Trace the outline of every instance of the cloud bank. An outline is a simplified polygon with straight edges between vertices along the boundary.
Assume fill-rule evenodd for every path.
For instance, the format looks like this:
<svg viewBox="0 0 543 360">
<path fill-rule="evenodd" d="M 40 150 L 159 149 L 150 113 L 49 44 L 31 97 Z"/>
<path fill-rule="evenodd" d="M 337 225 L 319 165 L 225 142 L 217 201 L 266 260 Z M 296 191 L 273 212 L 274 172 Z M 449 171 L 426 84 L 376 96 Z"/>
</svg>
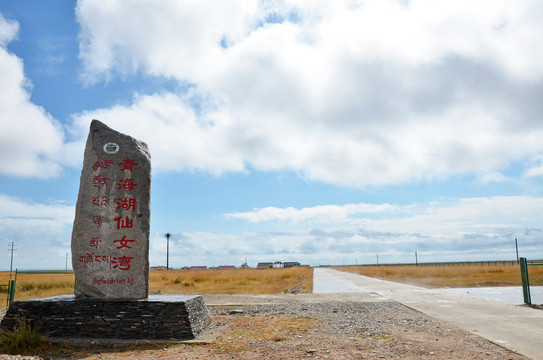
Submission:
<svg viewBox="0 0 543 360">
<path fill-rule="evenodd" d="M 116 0 L 105 6 L 83 0 L 78 2 L 76 13 L 82 28 L 80 54 L 85 69 L 84 78 L 97 81 L 140 74 L 171 79 L 191 86 L 190 93 L 163 93 L 136 97 L 131 105 L 83 113 L 77 120 L 83 122 L 94 116 L 120 127 L 131 117 L 131 130 L 146 136 L 157 155 L 158 170 L 191 169 L 215 173 L 254 169 L 262 171 L 294 171 L 309 179 L 340 185 L 360 187 L 442 178 L 458 174 L 473 174 L 487 179 L 500 177 L 512 162 L 541 157 L 543 128 L 540 98 L 543 93 L 543 49 L 541 41 L 543 6 L 535 1 L 523 1 L 512 6 L 506 2 L 482 1 L 475 5 L 470 2 L 395 1 L 333 2 L 298 1 L 242 2 L 228 3 L 207 1 L 189 5 L 167 0 L 159 7 L 143 0 L 137 8 Z M 540 174 L 536 169 L 526 168 L 527 175 Z M 174 146 L 174 134 L 180 136 L 179 147 Z"/>
<path fill-rule="evenodd" d="M 19 28 L 18 22 L 5 19 L 0 13 L 0 77 L 2 83 L 0 87 L 0 174 L 15 176 L 47 178 L 58 176 L 62 167 L 59 161 L 60 153 L 63 143 L 63 131 L 61 125 L 56 121 L 42 108 L 32 103 L 30 99 L 32 84 L 24 75 L 22 60 L 8 51 L 6 46 L 16 38 Z"/>
<path fill-rule="evenodd" d="M 57 201 L 37 202 L 10 196 L 0 193 L 0 221 L 2 225 L 2 232 L 0 239 L 2 244 L 10 244 L 14 242 L 17 250 L 14 254 L 14 268 L 33 268 L 37 266 L 43 269 L 59 268 L 58 264 L 64 264 L 66 256 L 70 251 L 70 240 L 75 210 L 75 206 L 68 205 Z M 68 255 L 68 268 L 71 268 L 71 257 Z M 8 264 L 3 262 L 5 266 L 1 269 L 5 270 Z"/>
<path fill-rule="evenodd" d="M 175 243 L 169 249 L 179 265 L 194 265 L 205 264 L 210 253 L 221 264 L 239 264 L 248 257 L 252 263 L 260 261 L 303 261 L 311 265 L 333 263 L 340 264 L 344 258 L 349 263 L 375 263 L 378 254 L 382 262 L 414 262 L 414 252 L 418 251 L 420 262 L 483 260 L 516 260 L 514 238 L 518 239 L 520 256 L 535 258 L 543 256 L 540 244 L 543 231 L 539 221 L 543 216 L 543 202 L 540 198 L 524 196 L 498 197 L 443 200 L 427 204 L 414 203 L 409 205 L 383 204 L 358 204 L 318 206 L 298 209 L 269 207 L 248 212 L 224 214 L 231 221 L 239 220 L 254 223 L 268 223 L 267 231 L 216 234 L 205 232 L 174 234 Z M 160 263 L 160 255 L 165 253 L 165 241 L 157 236 L 154 241 L 156 247 L 153 251 L 155 262 Z"/>
<path fill-rule="evenodd" d="M 96 118 L 148 142 L 154 154 L 154 168 L 157 173 L 171 171 L 197 171 L 215 174 L 250 171 L 290 171 L 308 179 L 342 186 L 361 187 L 400 184 L 467 174 L 486 181 L 506 181 L 511 164 L 521 164 L 525 178 L 541 178 L 543 94 L 543 45 L 541 40 L 543 7 L 538 1 L 523 0 L 513 6 L 504 1 L 456 2 L 416 0 L 408 2 L 395 0 L 377 1 L 238 1 L 226 3 L 214 0 L 192 3 L 139 1 L 137 6 L 114 0 L 105 5 L 85 0 L 78 1 L 75 11 L 80 30 L 81 79 L 89 86 L 138 77 L 176 82 L 177 88 L 150 94 L 136 94 L 126 103 L 100 109 L 87 109 L 73 116 L 73 123 L 65 128 L 80 141 L 65 144 L 64 130 L 44 109 L 30 102 L 31 85 L 24 75 L 22 62 L 5 47 L 17 36 L 18 24 L 0 17 L 0 58 L 3 82 L 0 106 L 2 112 L 1 171 L 7 175 L 49 177 L 59 173 L 61 153 L 63 164 L 76 165 L 80 159 L 68 154 L 81 154 L 90 119 Z"/>
<path fill-rule="evenodd" d="M 540 198 L 525 196 L 507 197 L 475 198 L 444 200 L 428 204 L 350 204 L 341 206 L 331 205 L 302 208 L 276 208 L 270 207 L 249 212 L 224 214 L 232 223 L 241 222 L 240 231 L 196 231 L 184 233 L 174 233 L 170 241 L 170 265 L 177 267 L 188 265 L 240 265 L 246 258 L 253 265 L 260 261 L 300 261 L 313 265 L 332 263 L 374 263 L 377 253 L 381 262 L 412 262 L 416 250 L 421 262 L 469 260 L 515 260 L 514 239 L 518 237 L 520 256 L 540 259 L 543 255 L 540 244 L 543 231 L 539 220 L 543 217 L 543 202 Z M 20 268 L 20 264 L 39 264 L 40 268 L 58 268 L 59 263 L 63 264 L 70 247 L 71 226 L 73 221 L 74 207 L 56 201 L 36 202 L 0 194 L 0 220 L 4 227 L 0 238 L 5 244 L 16 243 L 15 266 Z M 150 241 L 150 261 L 152 265 L 164 265 L 166 257 L 166 242 L 162 234 L 152 234 Z M 244 226 L 245 222 L 269 224 L 253 231 Z"/>
</svg>

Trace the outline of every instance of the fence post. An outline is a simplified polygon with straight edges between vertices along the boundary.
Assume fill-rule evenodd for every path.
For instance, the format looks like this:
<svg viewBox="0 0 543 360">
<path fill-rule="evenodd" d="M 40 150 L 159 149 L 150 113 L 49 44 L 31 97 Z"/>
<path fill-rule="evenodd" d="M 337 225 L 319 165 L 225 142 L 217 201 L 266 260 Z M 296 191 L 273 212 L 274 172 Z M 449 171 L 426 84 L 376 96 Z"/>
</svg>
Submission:
<svg viewBox="0 0 543 360">
<path fill-rule="evenodd" d="M 520 266 L 522 283 L 524 302 L 525 304 L 530 305 L 531 305 L 531 300 L 529 284 L 528 266 L 527 265 L 526 258 L 522 257 L 520 257 L 519 262 L 520 262 Z"/>
<path fill-rule="evenodd" d="M 14 300 L 15 292 L 15 280 L 9 280 L 8 285 L 8 293 L 7 308 L 9 308 L 9 307 Z"/>
</svg>

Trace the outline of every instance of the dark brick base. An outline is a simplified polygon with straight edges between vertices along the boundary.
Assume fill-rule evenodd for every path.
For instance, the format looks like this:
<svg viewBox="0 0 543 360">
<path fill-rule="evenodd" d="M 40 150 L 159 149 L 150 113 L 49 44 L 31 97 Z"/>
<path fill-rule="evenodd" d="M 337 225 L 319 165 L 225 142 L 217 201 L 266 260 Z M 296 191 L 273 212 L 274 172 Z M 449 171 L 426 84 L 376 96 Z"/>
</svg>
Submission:
<svg viewBox="0 0 543 360">
<path fill-rule="evenodd" d="M 8 330 L 13 329 L 16 325 L 18 320 L 29 321 L 39 327 L 39 332 L 53 338 L 105 338 L 128 339 L 170 339 L 183 340 L 196 338 L 210 323 L 208 311 L 201 296 L 172 296 L 168 297 L 155 297 L 148 300 L 128 301 L 76 300 L 72 297 L 62 297 L 38 300 L 18 301 L 12 303 L 1 323 L 1 327 Z"/>
</svg>

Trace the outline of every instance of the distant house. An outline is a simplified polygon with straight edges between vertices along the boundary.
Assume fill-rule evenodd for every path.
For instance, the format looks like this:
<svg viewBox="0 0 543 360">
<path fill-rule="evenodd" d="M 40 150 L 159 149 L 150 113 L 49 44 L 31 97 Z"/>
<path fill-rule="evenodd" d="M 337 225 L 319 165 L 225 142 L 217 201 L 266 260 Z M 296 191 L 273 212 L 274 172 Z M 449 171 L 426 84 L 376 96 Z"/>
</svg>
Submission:
<svg viewBox="0 0 543 360">
<path fill-rule="evenodd" d="M 207 266 L 191 266 L 190 269 L 193 270 L 203 270 L 207 269 Z"/>
<path fill-rule="evenodd" d="M 283 267 L 287 268 L 288 267 L 292 267 L 301 266 L 300 263 L 301 262 L 283 262 Z"/>
<path fill-rule="evenodd" d="M 264 269 L 273 268 L 274 264 L 273 262 L 259 262 L 257 266 L 257 269 Z"/>
<path fill-rule="evenodd" d="M 236 268 L 235 265 L 220 265 L 219 264 L 218 269 L 234 269 Z"/>
<path fill-rule="evenodd" d="M 151 269 L 149 270 L 167 270 L 166 266 L 153 266 L 149 268 Z"/>
</svg>

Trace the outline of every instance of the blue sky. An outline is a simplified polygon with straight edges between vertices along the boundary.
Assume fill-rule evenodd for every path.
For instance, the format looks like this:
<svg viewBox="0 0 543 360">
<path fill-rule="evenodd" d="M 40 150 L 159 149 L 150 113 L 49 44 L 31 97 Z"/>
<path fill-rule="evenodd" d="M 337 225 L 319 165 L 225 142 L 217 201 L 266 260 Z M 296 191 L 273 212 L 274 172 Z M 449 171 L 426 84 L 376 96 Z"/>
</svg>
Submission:
<svg viewBox="0 0 543 360">
<path fill-rule="evenodd" d="M 22 0 L 0 2 L 0 179 L 1 269 L 9 269 L 9 244 L 16 242 L 14 266 L 23 269 L 63 269 L 70 244 L 84 145 L 91 119 L 99 119 L 109 126 L 148 143 L 153 164 L 150 264 L 166 264 L 165 232 L 170 232 L 170 265 L 239 265 L 246 260 L 253 266 L 260 261 L 298 261 L 309 264 L 375 263 L 377 253 L 381 262 L 414 262 L 416 250 L 420 262 L 515 259 L 514 238 L 518 238 L 520 256 L 543 258 L 543 39 L 543 6 L 539 1 L 499 2 L 400 0 L 334 1 L 307 0 L 162 2 L 112 0 L 107 2 Z"/>
</svg>

